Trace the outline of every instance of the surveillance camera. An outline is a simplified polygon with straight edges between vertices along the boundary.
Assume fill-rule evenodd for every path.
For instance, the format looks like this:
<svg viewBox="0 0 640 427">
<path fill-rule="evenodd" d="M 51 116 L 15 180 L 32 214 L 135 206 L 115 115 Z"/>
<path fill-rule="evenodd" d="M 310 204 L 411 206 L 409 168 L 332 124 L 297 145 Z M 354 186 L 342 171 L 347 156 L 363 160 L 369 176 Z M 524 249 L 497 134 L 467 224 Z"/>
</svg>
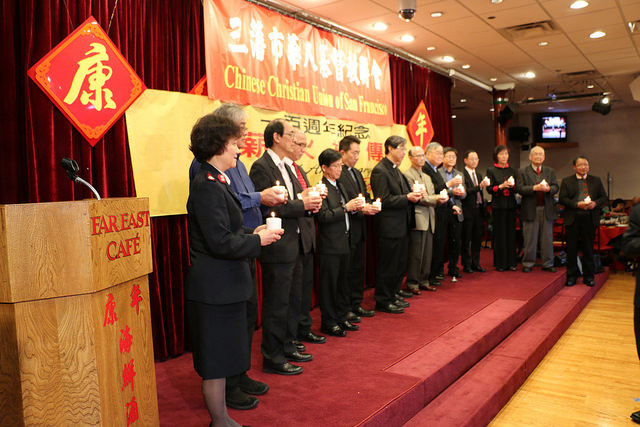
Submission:
<svg viewBox="0 0 640 427">
<path fill-rule="evenodd" d="M 416 0 L 399 0 L 399 17 L 404 20 L 408 22 L 408 21 L 412 20 L 415 15 L 416 9 Z"/>
</svg>

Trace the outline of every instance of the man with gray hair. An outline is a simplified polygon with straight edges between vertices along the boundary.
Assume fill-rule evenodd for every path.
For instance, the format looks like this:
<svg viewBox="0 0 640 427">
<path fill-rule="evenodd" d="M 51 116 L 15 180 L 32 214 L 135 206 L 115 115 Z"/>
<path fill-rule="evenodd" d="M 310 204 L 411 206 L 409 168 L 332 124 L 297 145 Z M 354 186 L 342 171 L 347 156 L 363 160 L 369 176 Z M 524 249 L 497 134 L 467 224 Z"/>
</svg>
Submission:
<svg viewBox="0 0 640 427">
<path fill-rule="evenodd" d="M 531 163 L 518 171 L 516 178 L 516 190 L 522 196 L 520 209 L 523 232 L 523 254 L 522 263 L 524 272 L 531 272 L 536 260 L 537 246 L 539 239 L 541 243 L 541 251 L 542 271 L 556 272 L 553 259 L 553 227 L 557 214 L 557 209 L 554 195 L 558 192 L 559 188 L 555 172 L 552 168 L 542 165 L 545 159 L 545 153 L 542 147 L 536 146 L 531 149 L 529 157 Z"/>
</svg>

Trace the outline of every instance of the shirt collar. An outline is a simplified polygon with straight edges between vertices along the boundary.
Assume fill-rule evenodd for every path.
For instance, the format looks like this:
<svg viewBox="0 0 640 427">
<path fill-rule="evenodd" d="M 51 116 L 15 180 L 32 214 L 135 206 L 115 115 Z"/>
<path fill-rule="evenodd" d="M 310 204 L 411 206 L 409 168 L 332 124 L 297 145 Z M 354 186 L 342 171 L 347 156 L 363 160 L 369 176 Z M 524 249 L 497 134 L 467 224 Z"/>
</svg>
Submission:
<svg viewBox="0 0 640 427">
<path fill-rule="evenodd" d="M 576 175 L 577 179 L 586 179 L 588 175 L 589 174 L 585 174 L 583 177 L 577 174 Z"/>
<path fill-rule="evenodd" d="M 219 173 L 221 175 L 226 179 L 226 183 L 230 185 L 231 185 L 231 180 L 227 174 L 218 170 L 215 166 L 211 165 L 215 171 Z"/>
<path fill-rule="evenodd" d="M 433 165 L 427 160 L 426 159 L 426 164 L 427 164 L 435 171 L 437 171 L 437 167 L 436 167 Z"/>
<path fill-rule="evenodd" d="M 465 165 L 465 169 L 470 175 L 475 174 L 475 169 L 472 169 L 466 166 Z"/>
<path fill-rule="evenodd" d="M 270 156 L 274 162 L 275 164 L 279 166 L 282 161 L 283 161 L 274 151 L 269 148 L 268 147 L 267 152 Z"/>
</svg>

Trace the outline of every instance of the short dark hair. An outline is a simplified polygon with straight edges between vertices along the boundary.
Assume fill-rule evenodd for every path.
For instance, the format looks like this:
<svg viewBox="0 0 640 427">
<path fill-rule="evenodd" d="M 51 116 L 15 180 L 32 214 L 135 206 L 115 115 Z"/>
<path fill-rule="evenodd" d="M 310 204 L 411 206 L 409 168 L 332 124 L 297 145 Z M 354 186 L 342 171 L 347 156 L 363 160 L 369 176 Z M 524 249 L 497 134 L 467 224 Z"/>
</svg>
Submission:
<svg viewBox="0 0 640 427">
<path fill-rule="evenodd" d="M 406 144 L 406 139 L 400 136 L 396 135 L 391 135 L 386 139 L 384 143 L 385 151 L 385 155 L 389 153 L 389 147 L 396 148 L 402 144 Z"/>
<path fill-rule="evenodd" d="M 450 152 L 454 152 L 455 153 L 457 157 L 458 152 L 455 148 L 451 147 L 445 147 L 443 150 L 443 154 L 445 155 Z"/>
<path fill-rule="evenodd" d="M 508 149 L 506 145 L 498 145 L 494 148 L 493 155 L 493 159 L 496 163 L 498 160 L 498 154 L 503 151 Z"/>
<path fill-rule="evenodd" d="M 617 198 L 611 203 L 611 207 L 614 208 L 618 205 L 621 204 L 624 206 L 625 205 L 625 201 L 623 199 L 619 198 Z"/>
<path fill-rule="evenodd" d="M 237 138 L 242 136 L 241 128 L 234 123 L 231 119 L 211 113 L 200 118 L 193 127 L 190 138 L 192 144 L 188 147 L 192 152 L 195 158 L 200 162 L 204 162 L 210 159 L 210 158 L 223 152 L 229 139 L 233 137 Z"/>
<path fill-rule="evenodd" d="M 476 154 L 478 153 L 474 150 L 467 150 L 464 152 L 463 159 L 467 159 L 471 153 L 476 153 Z"/>
<path fill-rule="evenodd" d="M 328 148 L 321 152 L 318 158 L 319 164 L 321 166 L 329 166 L 335 162 L 342 159 L 341 153 L 334 149 Z"/>
<path fill-rule="evenodd" d="M 276 133 L 283 137 L 284 133 L 284 119 L 275 119 L 270 121 L 266 127 L 264 131 L 264 143 L 266 148 L 271 148 L 274 142 L 273 138 L 273 134 Z"/>
<path fill-rule="evenodd" d="M 353 135 L 346 135 L 339 143 L 339 151 L 342 151 L 346 152 L 350 150 L 351 144 L 355 143 L 359 145 L 361 142 L 359 138 Z"/>
<path fill-rule="evenodd" d="M 573 165 L 576 166 L 577 162 L 579 159 L 583 159 L 589 162 L 589 159 L 581 154 L 573 159 Z"/>
</svg>

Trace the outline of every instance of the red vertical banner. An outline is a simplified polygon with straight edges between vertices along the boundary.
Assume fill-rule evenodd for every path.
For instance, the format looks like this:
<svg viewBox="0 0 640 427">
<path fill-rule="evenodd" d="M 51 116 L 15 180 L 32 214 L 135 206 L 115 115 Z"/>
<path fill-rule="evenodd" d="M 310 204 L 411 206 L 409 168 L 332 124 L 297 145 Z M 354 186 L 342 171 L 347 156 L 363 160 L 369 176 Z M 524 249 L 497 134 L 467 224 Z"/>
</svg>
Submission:
<svg viewBox="0 0 640 427">
<path fill-rule="evenodd" d="M 208 96 L 212 98 L 275 110 L 325 116 L 380 125 L 393 125 L 389 61 L 386 53 L 342 36 L 318 29 L 313 26 L 243 0 L 204 0 L 205 42 Z"/>
</svg>

